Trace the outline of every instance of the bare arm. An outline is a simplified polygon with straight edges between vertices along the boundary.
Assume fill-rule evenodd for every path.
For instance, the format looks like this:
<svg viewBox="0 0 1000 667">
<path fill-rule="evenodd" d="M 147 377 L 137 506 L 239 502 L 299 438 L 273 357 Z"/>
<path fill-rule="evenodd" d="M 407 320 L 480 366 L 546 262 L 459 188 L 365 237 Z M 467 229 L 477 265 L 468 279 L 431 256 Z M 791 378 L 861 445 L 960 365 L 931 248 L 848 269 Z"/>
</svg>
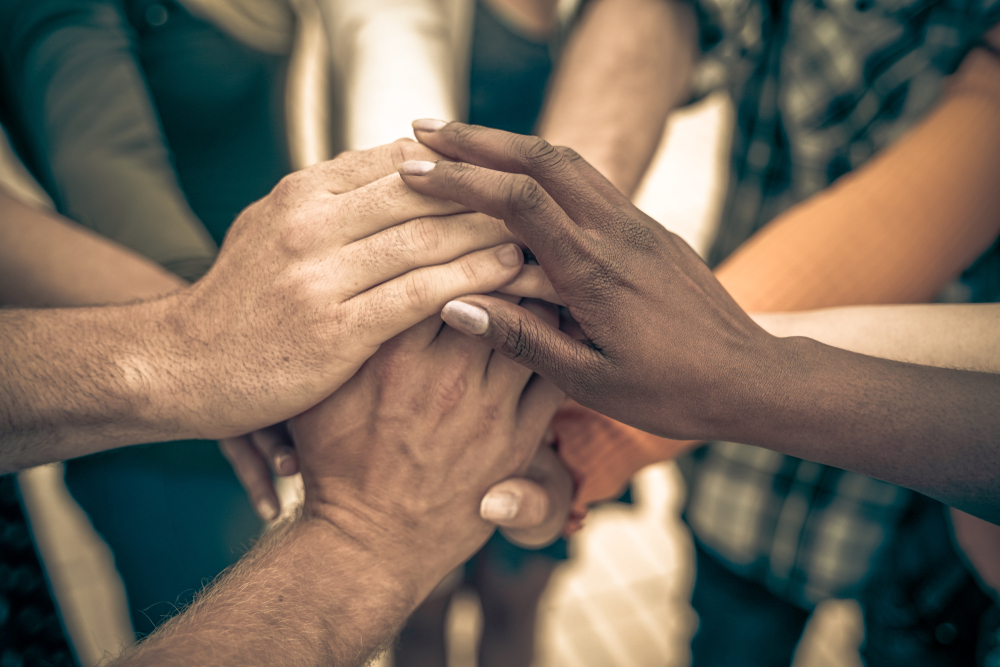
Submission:
<svg viewBox="0 0 1000 667">
<path fill-rule="evenodd" d="M 691 8 L 680 2 L 660 0 L 594 0 L 586 9 L 563 54 L 538 126 L 538 134 L 554 145 L 571 146 L 627 195 L 633 193 L 654 155 L 669 112 L 689 95 L 689 82 L 697 49 L 696 21 Z"/>
<path fill-rule="evenodd" d="M 756 322 L 771 334 L 779 337 L 800 336 L 811 338 L 827 345 L 881 358 L 940 367 L 1000 373 L 1000 305 L 940 305 L 876 306 L 828 309 L 795 313 L 758 314 L 753 316 Z"/>
<path fill-rule="evenodd" d="M 731 440 L 760 446 L 884 479 L 919 491 L 993 522 L 1000 521 L 1000 457 L 996 456 L 1000 433 L 1000 375 L 908 364 L 848 352 L 804 338 L 775 338 L 762 330 L 747 316 L 688 245 L 639 211 L 582 159 L 534 139 L 452 123 L 434 132 L 420 131 L 420 139 L 443 154 L 479 165 L 440 161 L 428 169 L 403 165 L 406 182 L 423 193 L 450 198 L 503 219 L 532 249 L 579 326 L 587 345 L 544 325 L 512 304 L 488 296 L 468 297 L 445 309 L 445 319 L 551 379 L 584 405 L 648 432 L 673 438 Z M 946 437 L 957 446 L 943 448 Z"/>
<path fill-rule="evenodd" d="M 741 307 L 750 312 L 782 312 L 861 304 L 913 303 L 928 300 L 979 256 L 1000 235 L 1000 195 L 995 176 L 1000 170 L 1000 60 L 983 49 L 973 49 L 950 80 L 939 104 L 926 118 L 893 145 L 825 191 L 788 211 L 755 235 L 715 270 L 717 277 Z M 581 410 L 575 421 L 587 420 L 591 427 L 580 431 L 560 450 L 564 456 L 575 456 L 574 469 L 587 481 L 579 487 L 578 507 L 614 494 L 639 468 L 699 444 L 663 439 Z"/>
<path fill-rule="evenodd" d="M 394 174 L 342 195 L 331 194 L 332 183 L 367 182 L 408 155 L 430 153 L 413 142 L 403 142 L 362 153 L 350 154 L 285 178 L 269 196 L 251 206 L 237 219 L 227 239 L 226 249 L 207 276 L 196 284 L 158 300 L 109 308 L 0 311 L 0 469 L 11 470 L 137 442 L 197 437 L 215 439 L 244 433 L 285 420 L 313 405 L 346 380 L 383 341 L 437 311 L 450 295 L 497 289 L 516 275 L 523 259 L 502 222 L 469 215 L 441 216 L 458 211 L 458 206 L 412 193 Z"/>
<path fill-rule="evenodd" d="M 119 661 L 119 665 L 236 665 L 259 664 L 361 666 L 389 642 L 398 627 L 444 575 L 474 552 L 489 536 L 493 528 L 478 517 L 477 508 L 488 486 L 499 479 L 525 471 L 562 393 L 520 367 L 431 318 L 385 344 L 358 375 L 328 399 L 291 423 L 302 461 L 306 496 L 304 516 L 271 535 L 192 607 Z"/>
<path fill-rule="evenodd" d="M 186 282 L 141 256 L 87 229 L 51 213 L 45 212 L 22 203 L 0 190 L 0 302 L 18 306 L 37 307 L 93 305 L 124 302 L 166 294 L 184 286 Z"/>
</svg>

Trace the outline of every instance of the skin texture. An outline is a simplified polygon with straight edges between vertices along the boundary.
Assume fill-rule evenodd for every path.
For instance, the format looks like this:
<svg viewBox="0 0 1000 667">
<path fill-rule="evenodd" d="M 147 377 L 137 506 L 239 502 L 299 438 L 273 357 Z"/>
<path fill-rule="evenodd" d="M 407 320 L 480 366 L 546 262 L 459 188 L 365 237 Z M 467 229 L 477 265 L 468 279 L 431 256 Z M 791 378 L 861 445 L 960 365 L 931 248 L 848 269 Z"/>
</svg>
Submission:
<svg viewBox="0 0 1000 667">
<path fill-rule="evenodd" d="M 306 495 L 302 516 L 269 535 L 251 554 L 185 612 L 120 660 L 119 665 L 264 664 L 361 666 L 387 645 L 407 616 L 444 575 L 483 545 L 494 528 L 477 515 L 478 500 L 492 483 L 525 471 L 563 394 L 528 370 L 451 329 L 435 316 L 385 344 L 343 388 L 289 424 L 302 462 Z M 539 317 L 555 320 L 544 308 L 528 306 Z"/>
<path fill-rule="evenodd" d="M 1000 375 L 918 366 L 850 353 L 803 338 L 778 339 L 767 334 L 740 309 L 690 247 L 640 211 L 572 151 L 556 149 L 539 139 L 451 123 L 435 131 L 418 130 L 417 138 L 445 156 L 464 161 L 400 166 L 407 184 L 422 193 L 451 199 L 501 219 L 528 244 L 571 314 L 582 341 L 547 326 L 510 303 L 486 297 L 462 298 L 474 310 L 445 307 L 444 319 L 555 382 L 579 403 L 655 435 L 680 439 L 718 439 L 739 441 L 860 472 L 912 488 L 987 520 L 1000 521 L 1000 504 L 995 481 L 1000 474 L 995 444 L 1000 436 Z M 963 445 L 946 452 L 938 445 L 945 437 Z"/>
<path fill-rule="evenodd" d="M 994 242 L 1000 232 L 1000 196 L 995 177 L 1000 165 L 1000 60 L 984 49 L 973 49 L 948 81 L 937 106 L 899 140 L 825 190 L 783 213 L 752 237 L 715 269 L 716 277 L 743 309 L 749 312 L 783 312 L 859 304 L 898 304 L 930 301 Z M 573 508 L 582 512 L 591 503 L 617 495 L 630 477 L 645 465 L 670 458 L 701 443 L 694 441 L 676 441 L 657 437 L 578 407 L 558 427 L 561 453 L 579 480 Z M 999 33 L 996 28 L 984 37 L 997 45 Z M 576 430 L 567 429 L 571 417 Z"/>
<path fill-rule="evenodd" d="M 494 290 L 517 274 L 523 259 L 502 225 L 477 224 L 475 215 L 423 218 L 460 211 L 456 205 L 413 193 L 394 174 L 376 181 L 385 164 L 428 152 L 411 141 L 351 154 L 285 178 L 269 196 L 251 206 L 237 219 L 212 270 L 197 284 L 157 300 L 122 307 L 84 308 L 67 311 L 7 311 L 0 314 L 2 377 L 0 384 L 1 469 L 10 470 L 132 443 L 166 439 L 229 437 L 282 421 L 314 405 L 347 380 L 384 341 L 439 310 L 450 296 Z M 332 184 L 351 187 L 344 195 L 330 189 Z"/>
<path fill-rule="evenodd" d="M 1000 305 L 963 305 L 878 306 L 828 309 L 795 313 L 758 314 L 753 317 L 764 329 L 777 336 L 805 336 L 833 346 L 868 355 L 941 367 L 972 369 L 1000 374 L 1000 339 L 996 334 L 1000 321 Z M 951 516 L 955 538 L 986 590 L 991 590 L 995 596 L 1000 594 L 1000 527 L 953 508 Z"/>
<path fill-rule="evenodd" d="M 185 288 L 188 283 L 125 247 L 56 215 L 24 204 L 0 191 L 0 301 L 23 307 L 85 306 L 121 303 L 157 297 Z M 542 447 L 523 478 L 507 480 L 498 485 L 496 492 L 515 501 L 515 508 L 500 515 L 484 513 L 484 517 L 510 529 L 512 538 L 531 545 L 550 541 L 567 515 L 570 475 L 548 447 Z M 287 476 L 299 472 L 299 461 L 284 423 L 260 429 L 244 436 L 222 439 L 220 446 L 264 521 L 276 519 L 280 506 L 271 475 Z M 422 150 L 410 141 L 399 145 L 347 156 L 360 164 L 361 169 L 330 170 L 327 186 L 332 192 L 346 192 L 393 173 L 397 158 Z M 117 332 L 146 307 L 137 305 L 119 310 L 117 316 L 101 318 L 101 311 L 76 311 L 28 315 L 56 320 L 68 317 L 95 324 L 100 332 L 102 325 Z M 111 401 L 107 407 L 117 405 L 127 419 L 129 397 L 115 394 L 128 388 L 78 376 L 63 388 L 75 386 L 88 391 L 105 385 L 105 396 L 92 396 L 95 402 Z M 67 419 L 92 419 L 99 411 L 75 393 L 61 398 Z M 11 443 L 4 439 L 4 459 L 12 468 L 24 466 L 23 460 L 37 460 L 37 452 L 10 449 Z M 59 454 L 69 458 L 86 452 L 75 439 L 78 435 L 67 433 Z M 496 224 L 477 228 L 488 239 L 508 233 Z M 102 366 L 101 356 L 94 359 L 76 356 L 77 369 Z M 469 235 L 467 241 L 475 237 L 468 228 L 453 226 Z M 460 247 L 460 241 L 441 239 L 445 243 Z M 74 329 L 71 340 L 79 340 L 82 334 Z M 53 373 L 39 365 L 41 372 Z M 52 381 L 60 381 L 57 372 Z"/>
<path fill-rule="evenodd" d="M 553 144 L 571 146 L 624 193 L 633 194 L 653 157 L 670 111 L 685 101 L 697 48 L 695 18 L 689 5 L 659 0 L 592 0 L 584 9 L 560 58 L 536 133 Z"/>
</svg>

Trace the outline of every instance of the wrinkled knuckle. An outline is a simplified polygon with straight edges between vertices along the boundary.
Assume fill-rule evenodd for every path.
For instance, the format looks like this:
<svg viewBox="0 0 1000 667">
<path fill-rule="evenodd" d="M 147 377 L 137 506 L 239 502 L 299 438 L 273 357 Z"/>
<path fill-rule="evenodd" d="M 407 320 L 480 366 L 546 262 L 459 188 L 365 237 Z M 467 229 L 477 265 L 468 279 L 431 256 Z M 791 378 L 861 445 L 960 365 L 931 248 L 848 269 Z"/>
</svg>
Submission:
<svg viewBox="0 0 1000 667">
<path fill-rule="evenodd" d="M 436 380 L 431 391 L 431 397 L 432 403 L 437 410 L 443 413 L 447 413 L 459 406 L 468 389 L 465 364 L 455 364 L 448 370 L 443 370 Z"/>
<path fill-rule="evenodd" d="M 415 271 L 408 274 L 403 282 L 403 286 L 405 303 L 410 309 L 416 310 L 424 308 L 430 301 L 432 293 L 432 285 L 429 277 L 424 271 Z"/>
<path fill-rule="evenodd" d="M 407 138 L 399 138 L 393 142 L 388 146 L 391 165 L 394 167 L 398 164 L 414 158 L 410 157 L 414 154 L 413 147 L 417 145 L 415 141 Z"/>
<path fill-rule="evenodd" d="M 550 169 L 562 159 L 558 150 L 547 141 L 539 137 L 530 137 L 522 141 L 520 155 L 522 161 L 535 170 L 546 171 Z"/>
<path fill-rule="evenodd" d="M 451 134 L 452 139 L 455 143 L 462 144 L 467 143 L 474 138 L 476 134 L 479 130 L 477 126 L 464 124 L 449 123 L 442 130 Z"/>
<path fill-rule="evenodd" d="M 479 286 L 482 281 L 482 267 L 472 258 L 466 255 L 459 264 L 458 267 L 465 284 L 472 286 Z"/>
<path fill-rule="evenodd" d="M 285 176 L 275 185 L 271 192 L 271 197 L 280 202 L 285 202 L 292 198 L 300 189 L 304 179 L 306 178 L 306 171 L 299 171 Z"/>
<path fill-rule="evenodd" d="M 506 201 L 507 209 L 516 215 L 524 214 L 541 207 L 545 199 L 545 192 L 535 180 L 527 176 L 519 175 L 509 178 Z"/>
<path fill-rule="evenodd" d="M 559 146 L 555 148 L 564 161 L 572 163 L 582 162 L 583 158 L 572 148 L 565 146 Z"/>
<path fill-rule="evenodd" d="M 408 224 L 409 240 L 410 248 L 415 252 L 421 254 L 431 253 L 439 248 L 442 242 L 442 236 L 441 231 L 436 221 L 431 218 L 420 218 Z"/>
<path fill-rule="evenodd" d="M 519 319 L 506 329 L 504 346 L 514 360 L 529 366 L 533 363 L 536 357 L 536 351 L 532 342 L 536 334 L 534 322 L 524 319 Z"/>
</svg>

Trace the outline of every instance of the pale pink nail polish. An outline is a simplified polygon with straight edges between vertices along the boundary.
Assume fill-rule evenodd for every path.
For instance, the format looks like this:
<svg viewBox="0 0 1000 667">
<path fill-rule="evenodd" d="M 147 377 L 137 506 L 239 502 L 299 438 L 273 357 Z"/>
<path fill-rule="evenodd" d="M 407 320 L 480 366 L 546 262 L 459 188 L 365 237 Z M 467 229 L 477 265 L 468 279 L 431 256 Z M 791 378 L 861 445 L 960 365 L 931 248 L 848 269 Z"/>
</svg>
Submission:
<svg viewBox="0 0 1000 667">
<path fill-rule="evenodd" d="M 408 160 L 397 165 L 398 172 L 403 175 L 418 176 L 423 176 L 433 170 L 436 164 L 435 162 L 416 160 Z"/>
<path fill-rule="evenodd" d="M 447 125 L 446 121 L 431 119 L 419 119 L 412 122 L 412 128 L 416 131 L 428 132 L 429 133 L 435 132 Z"/>
</svg>

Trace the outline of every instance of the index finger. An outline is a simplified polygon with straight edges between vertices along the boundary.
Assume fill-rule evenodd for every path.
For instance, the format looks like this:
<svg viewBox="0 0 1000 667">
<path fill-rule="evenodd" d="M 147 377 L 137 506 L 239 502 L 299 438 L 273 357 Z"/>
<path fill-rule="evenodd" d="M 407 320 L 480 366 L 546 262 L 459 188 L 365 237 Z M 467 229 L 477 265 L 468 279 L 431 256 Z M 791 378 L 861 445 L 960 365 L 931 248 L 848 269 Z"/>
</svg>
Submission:
<svg viewBox="0 0 1000 667">
<path fill-rule="evenodd" d="M 595 264 L 595 252 L 592 241 L 558 205 L 538 183 L 526 175 L 508 173 L 462 163 L 444 161 L 434 162 L 412 161 L 399 164 L 399 171 L 405 183 L 419 193 L 448 200 L 503 220 L 511 231 L 525 242 L 549 276 L 556 291 L 571 289 L 583 271 Z"/>
<path fill-rule="evenodd" d="M 624 196 L 594 168 L 571 149 L 552 145 L 537 136 L 520 135 L 494 129 L 455 122 L 445 123 L 441 121 L 419 120 L 413 123 L 415 134 L 422 143 L 453 159 L 505 172 L 528 175 L 538 182 L 567 213 L 584 228 L 601 228 L 614 218 L 612 204 L 623 205 Z"/>
</svg>

